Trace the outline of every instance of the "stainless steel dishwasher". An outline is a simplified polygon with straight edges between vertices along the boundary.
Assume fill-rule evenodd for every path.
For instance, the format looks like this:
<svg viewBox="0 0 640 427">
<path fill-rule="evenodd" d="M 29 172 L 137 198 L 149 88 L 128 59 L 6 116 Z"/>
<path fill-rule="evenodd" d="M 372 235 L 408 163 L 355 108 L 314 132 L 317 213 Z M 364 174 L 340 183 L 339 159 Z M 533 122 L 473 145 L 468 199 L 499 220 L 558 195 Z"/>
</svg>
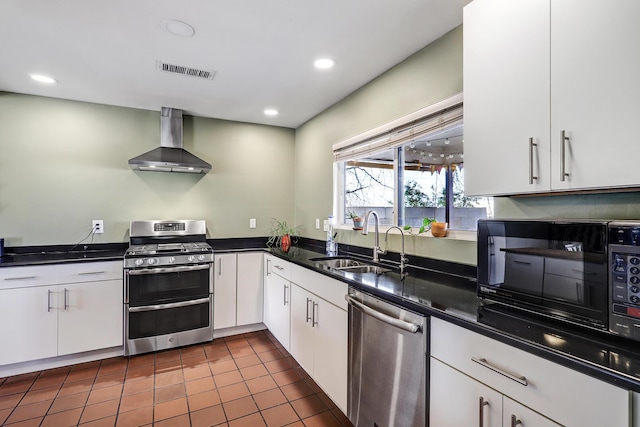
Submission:
<svg viewBox="0 0 640 427">
<path fill-rule="evenodd" d="M 427 318 L 350 287 L 346 298 L 349 304 L 348 398 L 347 407 L 348 417 L 355 427 L 399 427 L 426 426 L 427 392 Z"/>
</svg>

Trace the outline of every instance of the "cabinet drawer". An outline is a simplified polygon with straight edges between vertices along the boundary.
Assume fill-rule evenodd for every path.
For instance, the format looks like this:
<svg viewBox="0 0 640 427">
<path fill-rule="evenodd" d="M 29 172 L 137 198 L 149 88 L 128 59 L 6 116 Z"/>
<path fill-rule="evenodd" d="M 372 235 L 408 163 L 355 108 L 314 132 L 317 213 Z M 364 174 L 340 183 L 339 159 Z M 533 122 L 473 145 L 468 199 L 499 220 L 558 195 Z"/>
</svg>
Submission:
<svg viewBox="0 0 640 427">
<path fill-rule="evenodd" d="M 348 307 L 345 297 L 348 291 L 348 285 L 345 283 L 308 269 L 294 264 L 291 267 L 291 281 L 301 287 L 333 304 L 346 311 Z"/>
<path fill-rule="evenodd" d="M 47 285 L 63 283 L 74 283 L 121 279 L 123 275 L 122 261 L 106 261 L 104 262 L 91 262 L 59 264 L 43 266 L 10 267 L 0 268 L 0 289 L 22 288 L 26 287 Z"/>
<path fill-rule="evenodd" d="M 581 261 L 566 260 L 553 258 L 546 258 L 545 267 L 545 273 L 569 277 L 575 279 L 579 279 L 592 282 L 606 282 L 608 270 L 600 265 L 591 263 L 585 263 Z"/>
<path fill-rule="evenodd" d="M 629 395 L 627 391 L 476 333 L 437 318 L 432 318 L 431 327 L 431 356 L 443 362 L 506 395 L 518 402 L 564 425 L 588 425 L 627 426 L 629 421 Z M 525 377 L 527 386 L 516 381 L 517 377 Z"/>
<path fill-rule="evenodd" d="M 291 263 L 276 257 L 269 255 L 266 258 L 267 270 L 267 274 L 275 274 L 287 280 L 290 280 L 290 274 Z"/>
</svg>

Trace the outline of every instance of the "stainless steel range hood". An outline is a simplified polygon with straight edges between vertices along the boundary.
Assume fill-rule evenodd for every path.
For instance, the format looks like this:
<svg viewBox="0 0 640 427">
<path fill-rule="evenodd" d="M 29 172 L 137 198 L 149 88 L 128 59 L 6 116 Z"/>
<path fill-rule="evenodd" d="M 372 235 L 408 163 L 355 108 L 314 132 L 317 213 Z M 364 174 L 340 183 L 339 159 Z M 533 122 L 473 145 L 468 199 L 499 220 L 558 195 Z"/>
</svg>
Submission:
<svg viewBox="0 0 640 427">
<path fill-rule="evenodd" d="M 135 170 L 146 171 L 174 172 L 189 173 L 198 173 L 205 174 L 210 171 L 212 166 L 208 163 L 187 151 L 183 147 L 183 125 L 182 110 L 163 107 L 161 110 L 161 134 L 160 147 L 140 155 L 129 160 L 130 167 Z"/>
</svg>

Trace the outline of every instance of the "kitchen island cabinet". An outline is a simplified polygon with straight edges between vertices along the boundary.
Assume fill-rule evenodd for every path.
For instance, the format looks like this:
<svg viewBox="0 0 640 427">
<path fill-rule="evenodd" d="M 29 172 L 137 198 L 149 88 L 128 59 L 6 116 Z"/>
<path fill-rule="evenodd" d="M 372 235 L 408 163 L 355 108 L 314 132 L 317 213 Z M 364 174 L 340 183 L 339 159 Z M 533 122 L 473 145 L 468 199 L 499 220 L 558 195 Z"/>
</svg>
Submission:
<svg viewBox="0 0 640 427">
<path fill-rule="evenodd" d="M 430 417 L 432 424 L 440 426 L 479 425 L 481 415 L 486 425 L 499 426 L 510 426 L 512 414 L 525 425 L 544 426 L 564 425 L 571 426 L 600 426 L 623 427 L 629 425 L 630 420 L 629 391 L 598 380 L 437 318 L 432 318 L 431 331 L 431 350 Z"/>
<path fill-rule="evenodd" d="M 122 345 L 123 315 L 122 297 L 123 293 L 122 262 L 102 262 L 74 263 L 45 266 L 0 268 L 0 334 L 5 345 L 0 355 L 0 366 L 108 348 Z"/>
<path fill-rule="evenodd" d="M 631 187 L 640 186 L 640 173 L 635 166 L 635 159 L 640 153 L 640 146 L 629 143 L 635 136 L 634 122 L 640 113 L 640 106 L 635 101 L 640 95 L 640 32 L 636 17 L 640 15 L 640 2 L 625 0 L 606 2 L 583 2 L 579 0 L 526 0 L 515 2 L 507 0 L 475 0 L 464 8 L 465 193 L 469 195 L 504 195 Z"/>
</svg>

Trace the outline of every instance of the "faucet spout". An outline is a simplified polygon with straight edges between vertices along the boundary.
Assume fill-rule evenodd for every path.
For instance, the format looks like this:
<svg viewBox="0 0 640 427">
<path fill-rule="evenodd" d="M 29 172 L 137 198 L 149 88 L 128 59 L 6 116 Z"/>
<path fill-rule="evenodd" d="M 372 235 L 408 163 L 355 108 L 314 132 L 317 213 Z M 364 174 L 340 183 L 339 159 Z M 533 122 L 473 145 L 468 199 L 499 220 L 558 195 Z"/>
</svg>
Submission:
<svg viewBox="0 0 640 427">
<path fill-rule="evenodd" d="M 372 259 L 374 263 L 379 261 L 379 255 L 381 252 L 379 244 L 379 219 L 378 214 L 373 210 L 371 210 L 366 213 L 364 217 L 364 221 L 362 233 L 364 235 L 368 235 L 368 230 L 369 218 L 372 214 L 374 218 L 375 231 L 374 242 L 373 255 Z"/>
<path fill-rule="evenodd" d="M 390 226 L 385 233 L 385 253 L 387 250 L 387 240 L 389 231 L 394 228 L 399 230 L 401 234 L 402 243 L 400 257 L 400 267 L 401 275 L 404 271 L 405 266 L 406 268 L 406 263 L 408 262 L 408 258 L 405 255 L 405 237 L 404 232 L 400 227 L 396 226 Z"/>
</svg>

